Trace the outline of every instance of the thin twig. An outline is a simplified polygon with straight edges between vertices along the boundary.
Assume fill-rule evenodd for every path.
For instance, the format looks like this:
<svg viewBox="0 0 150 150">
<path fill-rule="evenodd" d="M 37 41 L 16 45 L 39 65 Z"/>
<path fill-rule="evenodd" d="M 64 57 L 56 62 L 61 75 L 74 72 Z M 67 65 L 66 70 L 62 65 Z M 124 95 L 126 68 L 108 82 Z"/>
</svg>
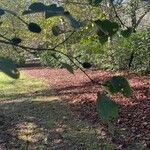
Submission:
<svg viewBox="0 0 150 150">
<path fill-rule="evenodd" d="M 55 49 L 61 45 L 63 44 L 70 39 L 70 37 L 75 33 L 75 29 L 67 38 L 52 48 Z"/>
<path fill-rule="evenodd" d="M 16 17 L 22 22 L 27 25 L 29 24 L 25 21 L 14 12 L 6 9 L 4 9 L 4 11 Z"/>
<path fill-rule="evenodd" d="M 136 27 L 140 24 L 142 20 L 146 15 L 149 11 L 150 10 L 146 11 L 145 12 L 143 15 L 141 15 L 136 24 Z"/>
<path fill-rule="evenodd" d="M 8 41 L 10 41 L 10 39 L 9 39 L 3 35 L 1 34 L 0 33 L 0 37 Z"/>
<path fill-rule="evenodd" d="M 125 25 L 119 16 L 113 3 L 112 1 L 111 3 L 112 7 L 116 17 L 121 24 L 123 26 L 127 28 L 129 27 Z"/>
</svg>

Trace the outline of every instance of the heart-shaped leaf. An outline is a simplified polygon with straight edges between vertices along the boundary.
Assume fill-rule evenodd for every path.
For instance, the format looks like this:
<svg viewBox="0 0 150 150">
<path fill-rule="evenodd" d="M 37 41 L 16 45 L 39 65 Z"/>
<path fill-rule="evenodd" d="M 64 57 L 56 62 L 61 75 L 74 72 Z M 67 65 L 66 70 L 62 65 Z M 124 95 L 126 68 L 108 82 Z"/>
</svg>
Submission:
<svg viewBox="0 0 150 150">
<path fill-rule="evenodd" d="M 97 94 L 97 98 L 96 105 L 97 111 L 100 117 L 103 121 L 108 123 L 108 122 L 117 117 L 118 117 L 118 105 L 113 101 L 104 93 L 100 94 L 100 93 Z"/>
<path fill-rule="evenodd" d="M 119 92 L 123 94 L 124 96 L 129 97 L 132 95 L 132 90 L 127 80 L 122 76 L 113 76 L 112 78 L 104 83 L 104 85 L 111 94 L 115 94 Z"/>
</svg>

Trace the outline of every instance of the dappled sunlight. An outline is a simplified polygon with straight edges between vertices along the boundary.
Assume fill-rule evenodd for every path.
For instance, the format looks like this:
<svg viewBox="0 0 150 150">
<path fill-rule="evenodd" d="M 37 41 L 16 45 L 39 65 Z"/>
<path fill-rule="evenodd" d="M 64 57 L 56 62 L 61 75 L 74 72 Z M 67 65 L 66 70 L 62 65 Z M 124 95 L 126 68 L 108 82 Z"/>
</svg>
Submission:
<svg viewBox="0 0 150 150">
<path fill-rule="evenodd" d="M 39 142 L 39 141 L 44 139 L 45 137 L 43 136 L 45 136 L 43 131 L 40 127 L 39 129 L 38 127 L 35 123 L 29 122 L 24 122 L 16 125 L 17 131 L 17 135 L 18 139 L 22 139 L 21 140 L 33 143 Z"/>
<path fill-rule="evenodd" d="M 33 101 L 37 102 L 35 101 L 40 102 L 47 102 L 55 100 L 60 100 L 60 98 L 56 96 L 48 96 L 44 95 L 46 96 L 37 96 L 31 100 Z"/>
<path fill-rule="evenodd" d="M 0 109 L 9 123 L 5 122 L 0 130 L 3 131 L 3 135 L 0 138 L 4 143 L 4 147 L 14 147 L 18 146 L 19 149 L 23 147 L 28 147 L 28 149 L 33 148 L 33 150 L 42 146 L 45 150 L 47 148 L 60 149 L 64 149 L 75 148 L 79 147 L 85 149 L 89 148 L 90 149 L 101 146 L 101 145 L 105 139 L 105 143 L 110 143 L 107 136 L 107 131 L 103 130 L 101 133 L 96 130 L 102 130 L 103 126 L 96 127 L 92 127 L 92 124 L 85 121 L 80 120 L 73 111 L 71 106 L 64 100 L 62 100 L 55 96 L 47 96 L 49 97 L 43 96 L 35 97 L 35 98 L 22 101 L 12 101 L 8 103 L 0 103 Z M 6 140 L 7 138 L 7 143 L 4 142 L 4 136 Z M 7 136 L 9 132 L 9 137 Z"/>
<path fill-rule="evenodd" d="M 32 77 L 28 75 L 25 75 L 27 74 L 23 72 L 25 71 L 21 71 L 20 74 L 21 74 L 19 79 L 15 80 L 9 77 L 2 73 L 0 73 L 0 98 L 6 97 L 5 98 L 9 95 L 15 95 L 26 94 L 31 92 L 32 93 L 38 91 L 42 89 L 46 89 L 47 87 L 51 88 L 46 84 L 46 80 L 41 80 L 34 77 Z"/>
</svg>

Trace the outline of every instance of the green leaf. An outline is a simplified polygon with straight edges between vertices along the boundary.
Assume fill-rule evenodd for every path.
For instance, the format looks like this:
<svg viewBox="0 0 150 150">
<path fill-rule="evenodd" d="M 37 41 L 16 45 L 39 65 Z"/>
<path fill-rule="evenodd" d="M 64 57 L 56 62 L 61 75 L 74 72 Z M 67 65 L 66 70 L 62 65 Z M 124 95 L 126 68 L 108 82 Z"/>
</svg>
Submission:
<svg viewBox="0 0 150 150">
<path fill-rule="evenodd" d="M 118 23 L 114 22 L 112 22 L 106 19 L 107 20 L 96 20 L 95 22 L 97 29 L 97 34 L 99 38 L 99 40 L 101 43 L 102 44 L 103 44 L 108 41 L 108 37 L 111 36 L 112 36 L 118 31 L 119 27 Z"/>
<path fill-rule="evenodd" d="M 23 13 L 23 15 L 34 13 L 44 12 L 45 14 L 45 18 L 47 19 L 51 17 L 60 16 L 64 16 L 68 19 L 71 26 L 76 29 L 80 27 L 81 25 L 81 23 L 74 18 L 69 12 L 65 12 L 64 8 L 60 6 L 59 8 L 56 4 L 52 4 L 47 6 L 42 3 L 38 2 L 35 3 L 31 4 L 28 9 L 29 10 L 25 10 Z"/>
<path fill-rule="evenodd" d="M 19 45 L 17 44 L 21 43 L 22 40 L 20 38 L 16 37 L 15 37 L 11 39 L 11 42 L 15 45 Z"/>
<path fill-rule="evenodd" d="M 36 3 L 32 3 L 29 7 L 28 10 L 26 10 L 21 14 L 25 15 L 33 13 L 37 13 L 46 11 L 46 7 L 43 3 L 39 2 L 34 2 Z"/>
<path fill-rule="evenodd" d="M 117 117 L 118 117 L 118 105 L 113 101 L 104 93 L 100 94 L 100 93 L 97 94 L 97 98 L 96 105 L 97 111 L 100 117 L 103 121 L 108 123 L 109 122 L 113 119 Z"/>
<path fill-rule="evenodd" d="M 132 90 L 127 80 L 122 76 L 114 76 L 109 80 L 104 83 L 104 84 L 107 89 L 111 94 L 115 94 L 119 92 L 121 93 L 126 97 L 130 97 L 132 94 Z"/>
<path fill-rule="evenodd" d="M 105 44 L 108 40 L 108 38 L 109 36 L 103 32 L 99 29 L 98 28 L 97 33 L 98 37 L 101 44 Z"/>
<path fill-rule="evenodd" d="M 58 60 L 59 58 L 60 57 L 56 56 L 56 54 L 52 53 L 53 54 L 50 54 L 54 59 Z"/>
<path fill-rule="evenodd" d="M 15 79 L 18 79 L 20 75 L 19 71 L 17 70 L 15 64 L 14 64 L 12 59 L 8 58 L 0 57 L 0 70 L 7 75 Z"/>
<path fill-rule="evenodd" d="M 62 66 L 67 69 L 70 73 L 74 74 L 74 71 L 72 66 L 66 63 L 62 63 Z"/>
<path fill-rule="evenodd" d="M 75 29 L 77 29 L 81 27 L 81 23 L 74 18 L 69 12 L 65 12 L 64 14 L 65 16 L 68 20 L 70 24 L 70 26 L 74 28 Z"/>
<path fill-rule="evenodd" d="M 53 26 L 52 28 L 52 32 L 55 36 L 59 36 L 57 35 L 61 34 L 61 28 L 60 30 L 59 26 Z"/>
<path fill-rule="evenodd" d="M 28 25 L 28 29 L 32 32 L 36 33 L 40 33 L 41 32 L 41 28 L 38 24 L 34 23 L 29 23 Z"/>
<path fill-rule="evenodd" d="M 5 13 L 5 11 L 4 10 L 0 8 L 0 16 L 4 15 Z"/>
<path fill-rule="evenodd" d="M 127 38 L 131 35 L 132 31 L 132 27 L 127 28 L 129 29 L 123 30 L 121 31 L 121 35 L 126 38 Z"/>
<path fill-rule="evenodd" d="M 64 15 L 64 11 L 65 12 L 63 7 L 57 7 L 57 5 L 55 4 L 51 4 L 53 5 L 50 5 L 46 7 L 45 16 L 46 19 L 51 17 L 58 16 L 63 16 Z"/>
<path fill-rule="evenodd" d="M 36 12 L 38 12 L 45 11 L 46 7 L 43 3 L 39 2 L 34 2 L 36 3 L 32 3 L 29 7 L 29 10 Z"/>
<path fill-rule="evenodd" d="M 107 20 L 96 20 L 95 23 L 98 29 L 102 31 L 103 33 L 104 31 L 104 34 L 111 36 L 113 35 L 118 31 L 119 27 L 118 23 L 114 22 L 111 21 L 106 19 Z"/>
<path fill-rule="evenodd" d="M 31 14 L 34 13 L 38 13 L 43 12 L 45 13 L 45 17 L 46 19 L 50 17 L 56 16 L 60 16 L 64 14 L 64 8 L 62 7 L 57 7 L 57 5 L 55 4 L 49 5 L 47 6 L 42 3 L 38 2 L 31 4 L 28 9 L 29 10 L 25 10 L 23 13 L 23 15 Z"/>
<path fill-rule="evenodd" d="M 88 0 L 90 5 L 96 6 L 100 6 L 98 5 L 103 1 L 101 0 Z"/>
<path fill-rule="evenodd" d="M 86 62 L 85 61 L 82 65 L 82 67 L 88 69 L 92 67 L 92 65 L 90 63 Z"/>
</svg>

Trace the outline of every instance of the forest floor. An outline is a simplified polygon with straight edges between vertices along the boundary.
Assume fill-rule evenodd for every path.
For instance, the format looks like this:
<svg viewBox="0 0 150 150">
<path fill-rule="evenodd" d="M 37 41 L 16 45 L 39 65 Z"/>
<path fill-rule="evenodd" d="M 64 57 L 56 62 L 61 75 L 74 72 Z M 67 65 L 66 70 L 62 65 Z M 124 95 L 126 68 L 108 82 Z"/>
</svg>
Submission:
<svg viewBox="0 0 150 150">
<path fill-rule="evenodd" d="M 97 92 L 102 90 L 99 85 L 93 85 L 89 79 L 79 70 L 76 70 L 74 74 L 70 74 L 67 70 L 63 69 L 37 68 L 30 68 L 20 71 L 36 79 L 29 81 L 33 83 L 29 87 L 27 86 L 28 82 L 24 81 L 21 85 L 19 84 L 15 90 L 16 94 L 5 93 L 1 91 L 4 87 L 0 91 L 2 93 L 0 97 L 0 109 L 5 117 L 0 116 L 0 132 L 0 150 L 15 149 L 32 150 L 36 149 L 43 150 L 41 149 L 54 150 L 101 150 L 106 149 L 109 147 L 117 147 L 111 149 L 124 150 L 135 150 L 150 149 L 150 77 L 146 76 L 141 76 L 134 74 L 129 74 L 126 72 L 110 72 L 99 70 L 88 70 L 87 72 L 90 77 L 94 80 L 102 82 L 114 75 L 122 75 L 126 76 L 133 90 L 133 94 L 132 98 L 125 98 L 121 95 L 117 95 L 113 97 L 120 107 L 120 116 L 114 120 L 115 130 L 111 129 L 109 132 L 107 126 L 103 124 L 97 114 L 95 105 L 96 95 Z M 22 86 L 27 88 L 18 91 Z M 10 89 L 5 89 L 5 91 L 10 91 Z"/>
</svg>

